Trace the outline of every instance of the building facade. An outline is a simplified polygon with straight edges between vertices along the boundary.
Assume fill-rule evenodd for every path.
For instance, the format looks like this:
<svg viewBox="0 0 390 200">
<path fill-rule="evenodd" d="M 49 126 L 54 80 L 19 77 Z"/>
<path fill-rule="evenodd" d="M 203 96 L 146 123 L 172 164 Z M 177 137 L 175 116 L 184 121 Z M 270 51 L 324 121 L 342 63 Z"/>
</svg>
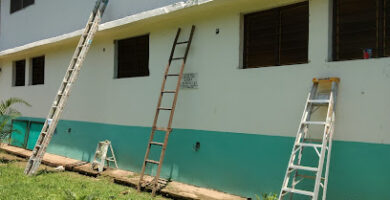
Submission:
<svg viewBox="0 0 390 200">
<path fill-rule="evenodd" d="M 192 25 L 197 27 L 184 73 L 196 74 L 196 88 L 181 88 L 162 173 L 162 177 L 248 197 L 270 192 L 279 193 L 304 105 L 314 77 L 337 77 L 341 78 L 336 113 L 336 127 L 329 178 L 328 199 L 390 199 L 387 189 L 390 184 L 390 60 L 387 56 L 388 40 L 387 0 L 370 1 L 356 0 L 203 0 L 182 2 L 177 0 L 145 1 L 111 0 L 108 6 L 98 33 L 94 41 L 49 148 L 48 152 L 86 161 L 92 160 L 97 142 L 111 139 L 120 168 L 140 172 L 151 128 L 165 68 L 177 28 L 183 28 L 182 40 L 186 38 Z M 13 145 L 32 148 L 64 75 L 94 1 L 28 0 L 11 6 L 10 0 L 1 0 L 0 45 L 0 98 L 21 97 L 33 105 L 29 108 L 20 108 L 24 116 L 13 123 L 14 127 L 21 130 L 24 135 L 13 135 Z M 184 49 L 178 49 L 178 54 L 183 53 Z"/>
</svg>

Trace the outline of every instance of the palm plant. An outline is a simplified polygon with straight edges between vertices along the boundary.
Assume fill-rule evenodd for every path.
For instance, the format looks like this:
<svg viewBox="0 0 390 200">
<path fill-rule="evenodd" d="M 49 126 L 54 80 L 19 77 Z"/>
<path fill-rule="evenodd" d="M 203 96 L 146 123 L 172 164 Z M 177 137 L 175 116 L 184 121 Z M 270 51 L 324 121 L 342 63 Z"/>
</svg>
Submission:
<svg viewBox="0 0 390 200">
<path fill-rule="evenodd" d="M 13 108 L 13 105 L 20 104 L 22 104 L 30 107 L 31 106 L 29 103 L 22 99 L 18 98 L 8 98 L 10 99 L 0 101 L 0 142 L 7 138 L 14 130 L 12 129 L 11 120 L 21 116 L 21 113 L 17 110 Z"/>
</svg>

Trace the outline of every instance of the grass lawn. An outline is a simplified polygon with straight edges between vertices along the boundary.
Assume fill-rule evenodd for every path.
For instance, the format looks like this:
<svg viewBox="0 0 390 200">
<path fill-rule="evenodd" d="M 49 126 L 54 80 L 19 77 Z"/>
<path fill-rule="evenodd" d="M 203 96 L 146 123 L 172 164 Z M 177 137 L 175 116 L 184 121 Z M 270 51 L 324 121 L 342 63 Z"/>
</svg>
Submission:
<svg viewBox="0 0 390 200">
<path fill-rule="evenodd" d="M 0 199 L 3 200 L 43 200 L 47 199 L 54 200 L 93 200 L 120 199 L 143 200 L 153 199 L 149 193 L 137 193 L 135 189 L 119 185 L 113 183 L 107 178 L 102 177 L 98 178 L 92 178 L 71 172 L 55 172 L 51 169 L 43 170 L 40 171 L 37 176 L 28 177 L 23 174 L 24 167 L 26 162 L 15 162 L 5 163 L 0 161 Z M 167 199 L 162 197 L 156 197 L 155 199 Z"/>
</svg>

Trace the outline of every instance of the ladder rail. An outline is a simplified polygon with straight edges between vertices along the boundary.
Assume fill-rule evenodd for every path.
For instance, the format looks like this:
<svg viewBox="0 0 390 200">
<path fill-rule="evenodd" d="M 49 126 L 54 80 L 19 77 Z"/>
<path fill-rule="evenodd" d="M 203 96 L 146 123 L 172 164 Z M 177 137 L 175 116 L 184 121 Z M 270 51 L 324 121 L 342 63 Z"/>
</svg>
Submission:
<svg viewBox="0 0 390 200">
<path fill-rule="evenodd" d="M 25 169 L 25 174 L 31 175 L 35 174 L 41 162 L 58 123 L 74 83 L 78 77 L 80 69 L 85 59 L 87 53 L 91 45 L 93 39 L 98 29 L 98 26 L 101 20 L 101 17 L 107 5 L 108 0 L 98 0 L 89 18 L 85 29 L 74 52 L 73 56 L 71 60 L 66 73 L 58 91 L 55 97 L 53 104 L 50 109 L 39 137 Z"/>
<path fill-rule="evenodd" d="M 307 111 L 309 104 L 307 103 L 313 96 L 315 92 L 315 88 L 313 86 L 307 97 L 306 103 L 305 106 L 301 119 L 297 134 L 292 151 L 293 153 L 296 149 L 296 144 L 301 140 L 302 134 L 302 123 L 306 117 L 307 115 Z M 283 182 L 282 189 L 287 187 L 289 182 L 290 176 L 286 176 L 286 177 Z M 289 164 L 295 160 L 295 154 L 292 154 L 290 157 L 288 164 L 289 162 Z M 279 198 L 283 196 L 283 190 L 281 190 L 279 197 Z M 286 174 L 290 174 L 289 172 L 289 168 L 287 166 Z"/>
<path fill-rule="evenodd" d="M 192 26 L 188 42 L 178 42 L 181 32 L 181 28 L 179 28 L 176 34 L 169 58 L 168 63 L 165 69 L 164 76 L 157 105 L 155 116 L 152 129 L 144 159 L 143 165 L 137 188 L 139 192 L 141 189 L 147 163 L 155 164 L 159 164 L 154 178 L 151 183 L 152 189 L 152 196 L 155 196 L 159 182 L 159 179 L 165 155 L 168 142 L 169 136 L 173 128 L 171 128 L 175 111 L 182 78 L 186 62 L 191 45 L 195 29 L 195 26 Z M 165 110 L 170 112 L 168 123 L 166 128 L 157 127 L 159 116 L 161 110 Z M 159 159 L 159 161 L 148 160 L 150 152 L 152 145 L 161 145 L 162 147 Z M 172 104 L 170 108 L 163 108 L 161 107 L 163 95 L 169 93 L 175 94 L 174 95 Z M 166 86 L 167 78 L 171 76 L 176 76 L 178 77 L 175 89 L 174 91 L 166 91 Z M 178 60 L 183 59 L 180 69 L 179 74 L 169 74 L 170 68 L 173 60 Z M 187 43 L 185 51 L 184 57 L 178 58 L 173 58 L 177 45 Z M 154 136 L 156 131 L 165 131 L 164 143 L 153 142 Z"/>
<path fill-rule="evenodd" d="M 140 182 L 143 180 L 144 172 L 145 174 L 146 164 L 145 160 L 147 160 L 149 156 L 150 152 L 150 147 L 149 147 L 154 138 L 155 133 L 159 116 L 160 110 L 161 105 L 163 96 L 161 95 L 163 92 L 165 88 L 166 82 L 166 76 L 169 72 L 170 67 L 173 56 L 176 48 L 176 44 L 180 35 L 181 31 L 180 27 L 177 31 L 171 51 L 168 63 L 165 68 L 164 75 L 161 88 L 156 110 L 152 128 L 151 134 L 149 138 L 147 150 L 145 154 L 143 166 L 141 171 Z M 141 188 L 140 183 L 137 185 L 137 189 L 140 191 Z"/>
<path fill-rule="evenodd" d="M 326 200 L 326 194 L 328 181 L 329 171 L 330 163 L 330 159 L 332 147 L 333 138 L 334 128 L 334 124 L 332 124 L 330 135 L 329 137 L 330 137 L 329 141 L 327 157 L 326 169 L 324 178 L 325 178 L 323 186 L 323 200 Z M 333 113 L 333 117 L 332 119 L 334 122 L 335 114 L 336 113 Z"/>
<path fill-rule="evenodd" d="M 304 115 L 302 116 L 300 128 L 303 135 L 303 140 L 306 139 L 308 130 L 308 126 L 307 124 L 303 124 L 304 121 L 308 121 L 311 119 L 311 115 L 313 112 L 311 111 L 313 107 L 313 104 L 310 104 L 310 99 L 312 99 L 317 95 L 315 95 L 318 89 L 318 84 L 314 84 L 311 91 L 310 95 L 306 102 L 306 106 L 304 111 Z M 298 171 L 296 169 L 293 176 L 292 189 L 295 189 L 295 186 L 301 181 L 297 181 Z M 301 145 L 298 153 L 298 159 L 297 164 L 300 165 L 302 160 L 302 154 L 305 147 Z M 302 140 L 302 135 L 301 135 L 298 140 L 298 144 L 297 142 L 293 145 L 296 147 Z M 293 198 L 294 193 L 290 193 L 290 199 L 292 200 Z M 293 164 L 295 160 L 295 158 L 293 158 L 293 160 L 288 164 Z"/>
<path fill-rule="evenodd" d="M 323 136 L 322 146 L 320 160 L 319 158 L 318 165 L 318 170 L 316 174 L 316 177 L 314 191 L 314 195 L 313 200 L 317 200 L 321 184 L 320 186 L 320 182 L 321 183 L 323 165 L 325 158 L 325 154 L 327 150 L 328 143 L 330 138 L 329 137 L 331 129 L 330 128 L 331 117 L 333 116 L 333 87 L 334 83 L 332 83 L 332 89 L 330 93 L 330 97 L 329 98 L 331 101 L 328 107 L 327 115 L 326 120 L 327 124 L 324 129 Z"/>
<path fill-rule="evenodd" d="M 173 117 L 175 112 L 180 87 L 181 82 L 184 71 L 185 63 L 186 65 L 187 58 L 191 44 L 192 44 L 193 35 L 195 30 L 195 26 L 192 26 L 190 35 L 189 42 L 188 42 L 184 57 L 182 64 L 180 68 L 180 71 L 178 79 L 176 86 L 176 93 L 175 93 L 171 111 L 169 120 L 168 124 L 168 128 L 172 128 L 171 127 L 173 121 Z"/>
<path fill-rule="evenodd" d="M 181 82 L 184 71 L 184 66 L 185 68 L 186 61 L 191 44 L 195 27 L 196 26 L 192 26 L 190 35 L 189 42 L 187 46 L 182 64 L 180 68 L 180 71 L 176 87 L 176 92 L 174 96 L 172 107 L 170 114 L 168 125 L 168 129 L 169 129 L 166 133 L 164 140 L 164 145 L 161 152 L 159 162 L 158 168 L 156 174 L 153 185 L 154 187 L 152 191 L 152 196 L 154 196 L 156 192 L 156 186 L 158 182 L 158 178 L 160 177 L 161 170 L 164 159 L 168 141 L 169 136 L 171 132 L 171 126 L 173 121 L 173 117 L 175 112 L 176 106 L 177 101 Z M 176 46 L 177 45 L 177 41 L 176 40 L 175 45 Z"/>
</svg>

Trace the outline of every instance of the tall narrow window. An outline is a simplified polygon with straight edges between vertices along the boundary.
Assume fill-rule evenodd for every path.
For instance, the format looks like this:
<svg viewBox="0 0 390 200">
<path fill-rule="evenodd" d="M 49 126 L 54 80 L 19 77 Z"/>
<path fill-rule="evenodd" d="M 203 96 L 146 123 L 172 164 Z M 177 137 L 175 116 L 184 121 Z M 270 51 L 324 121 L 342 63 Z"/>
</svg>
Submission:
<svg viewBox="0 0 390 200">
<path fill-rule="evenodd" d="M 117 42 L 117 59 L 116 74 L 116 78 L 138 77 L 143 76 L 149 76 L 149 35 L 144 35 L 146 36 L 141 36 L 127 39 L 119 40 Z"/>
<path fill-rule="evenodd" d="M 45 61 L 45 57 L 43 56 L 39 57 L 36 57 L 32 59 L 32 63 L 31 70 L 32 70 L 31 75 L 31 84 L 33 85 L 37 85 L 44 84 Z"/>
<path fill-rule="evenodd" d="M 390 18 L 390 5 L 389 7 L 390 0 L 334 0 L 334 11 L 333 56 L 333 60 L 347 60 L 368 58 L 372 57 L 374 58 L 388 56 L 390 55 L 390 50 L 389 46 L 390 42 L 387 32 L 390 31 L 390 26 L 389 22 Z"/>
<path fill-rule="evenodd" d="M 14 61 L 14 68 L 13 73 L 14 71 L 13 78 L 13 85 L 16 86 L 24 86 L 25 84 L 25 72 L 26 64 L 25 60 Z"/>
<path fill-rule="evenodd" d="M 252 68 L 261 67 L 306 63 L 308 62 L 308 49 L 309 9 L 308 2 L 305 2 L 296 4 L 260 12 L 244 15 L 244 52 L 243 68 Z"/>
<path fill-rule="evenodd" d="M 34 4 L 35 1 L 33 0 L 10 0 L 10 12 L 11 14 L 26 7 L 31 5 Z"/>
</svg>

